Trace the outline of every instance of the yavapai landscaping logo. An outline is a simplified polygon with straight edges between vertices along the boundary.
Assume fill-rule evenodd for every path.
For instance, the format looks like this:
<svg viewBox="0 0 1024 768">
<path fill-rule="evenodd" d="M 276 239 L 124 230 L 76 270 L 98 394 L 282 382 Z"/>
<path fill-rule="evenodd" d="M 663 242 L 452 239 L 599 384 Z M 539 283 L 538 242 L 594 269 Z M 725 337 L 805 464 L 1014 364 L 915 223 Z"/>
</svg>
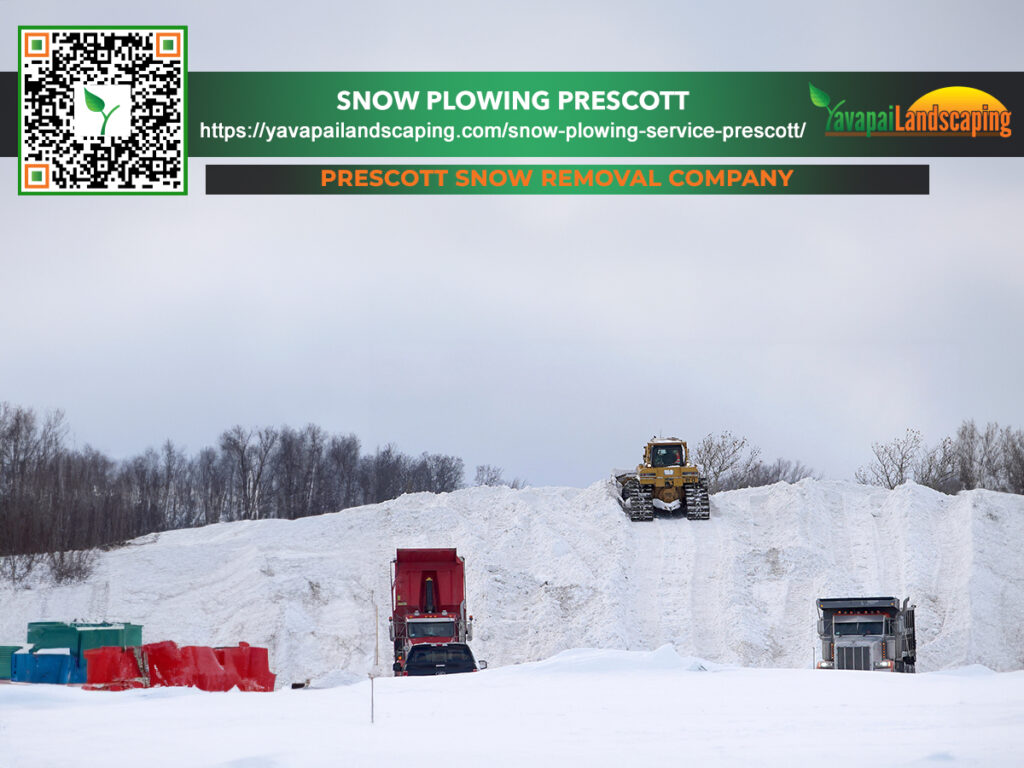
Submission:
<svg viewBox="0 0 1024 768">
<path fill-rule="evenodd" d="M 828 112 L 825 135 L 831 137 L 912 136 L 977 136 L 1009 138 L 1012 134 L 1011 123 L 1012 113 L 997 99 L 979 89 L 963 86 L 953 86 L 936 89 L 917 99 L 910 107 L 905 109 L 900 105 L 891 105 L 881 110 L 847 110 L 839 109 L 847 102 L 844 98 L 833 105 L 830 94 L 808 82 L 811 103 Z"/>
</svg>

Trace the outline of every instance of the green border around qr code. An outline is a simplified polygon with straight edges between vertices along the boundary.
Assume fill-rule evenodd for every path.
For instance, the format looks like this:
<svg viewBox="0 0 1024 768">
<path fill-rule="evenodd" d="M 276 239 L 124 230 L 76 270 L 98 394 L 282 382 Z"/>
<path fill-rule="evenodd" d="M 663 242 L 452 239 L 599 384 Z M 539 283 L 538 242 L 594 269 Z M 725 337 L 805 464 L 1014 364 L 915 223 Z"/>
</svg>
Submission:
<svg viewBox="0 0 1024 768">
<path fill-rule="evenodd" d="M 18 143 L 17 184 L 18 194 L 24 196 L 64 196 L 68 195 L 119 196 L 127 195 L 148 196 L 180 196 L 188 194 L 188 26 L 148 25 L 127 26 L 123 25 L 18 25 L 18 75 L 17 79 L 18 115 Z M 182 31 L 183 101 L 182 125 L 183 131 L 183 189 L 179 191 L 44 191 L 34 192 L 22 190 L 21 178 L 23 171 L 22 143 L 23 139 L 22 106 L 22 60 L 21 39 L 23 30 L 53 31 L 58 30 L 167 30 Z"/>
</svg>

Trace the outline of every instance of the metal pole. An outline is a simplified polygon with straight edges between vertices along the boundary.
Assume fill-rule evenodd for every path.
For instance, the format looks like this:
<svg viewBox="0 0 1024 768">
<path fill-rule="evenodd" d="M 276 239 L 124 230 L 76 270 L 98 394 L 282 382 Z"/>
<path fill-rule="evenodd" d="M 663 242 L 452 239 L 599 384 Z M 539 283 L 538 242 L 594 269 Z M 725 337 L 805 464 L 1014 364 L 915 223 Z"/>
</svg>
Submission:
<svg viewBox="0 0 1024 768">
<path fill-rule="evenodd" d="M 374 724 L 374 678 L 373 673 L 369 674 L 371 685 L 371 724 Z"/>
</svg>

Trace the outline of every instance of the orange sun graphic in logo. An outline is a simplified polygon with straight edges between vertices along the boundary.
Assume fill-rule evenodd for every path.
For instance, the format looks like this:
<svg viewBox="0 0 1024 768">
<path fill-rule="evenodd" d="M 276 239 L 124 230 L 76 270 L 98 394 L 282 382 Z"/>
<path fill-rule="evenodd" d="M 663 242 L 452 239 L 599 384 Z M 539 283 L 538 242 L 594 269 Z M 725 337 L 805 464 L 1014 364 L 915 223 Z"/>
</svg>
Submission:
<svg viewBox="0 0 1024 768">
<path fill-rule="evenodd" d="M 1011 135 L 1010 124 L 1011 114 L 999 100 L 982 90 L 964 86 L 950 86 L 934 90 L 918 98 L 907 110 L 902 120 L 897 107 L 896 131 L 911 131 L 934 135 L 993 135 L 1007 137 Z"/>
<path fill-rule="evenodd" d="M 996 98 L 981 90 L 975 88 L 963 86 L 951 86 L 934 90 L 922 96 L 909 107 L 907 111 L 928 111 L 937 105 L 940 111 L 981 111 L 985 109 L 996 111 L 1006 111 L 1006 107 Z"/>
</svg>

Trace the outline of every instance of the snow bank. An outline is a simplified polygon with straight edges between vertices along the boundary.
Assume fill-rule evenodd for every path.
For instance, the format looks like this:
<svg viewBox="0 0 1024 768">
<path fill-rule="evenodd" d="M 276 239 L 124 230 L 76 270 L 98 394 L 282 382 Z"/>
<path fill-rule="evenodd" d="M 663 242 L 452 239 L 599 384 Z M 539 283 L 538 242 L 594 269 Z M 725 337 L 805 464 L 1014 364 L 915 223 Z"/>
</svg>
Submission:
<svg viewBox="0 0 1024 768">
<path fill-rule="evenodd" d="M 360 679 L 375 666 L 375 629 L 379 630 L 379 672 L 390 668 L 387 622 L 390 593 L 389 569 L 396 547 L 455 547 L 467 558 L 468 605 L 476 620 L 475 654 L 495 666 L 542 660 L 572 648 L 652 650 L 669 643 L 681 654 L 724 664 L 761 667 L 811 667 L 816 647 L 814 599 L 821 596 L 876 595 L 910 596 L 918 606 L 919 672 L 978 664 L 1000 671 L 1024 669 L 1024 560 L 1017 549 L 1024 538 L 1024 497 L 975 490 L 951 498 L 912 484 L 890 492 L 844 481 L 804 481 L 719 494 L 712 499 L 712 520 L 659 519 L 650 523 L 629 523 L 603 481 L 588 488 L 472 488 L 448 494 L 413 494 L 385 503 L 297 521 L 240 522 L 148 536 L 101 555 L 92 578 L 80 585 L 56 586 L 37 581 L 26 588 L 0 587 L 0 643 L 22 641 L 28 620 L 116 620 L 143 623 L 145 642 L 172 639 L 184 644 L 229 645 L 241 640 L 269 647 L 280 684 L 309 679 L 326 683 Z"/>
<path fill-rule="evenodd" d="M 414 765 L 452 744 L 456 764 L 502 767 L 571 764 L 616 768 L 626 765 L 797 766 L 826 764 L 832 768 L 883 768 L 912 765 L 1019 766 L 1024 743 L 1024 672 L 982 675 L 826 673 L 809 670 L 720 668 L 708 661 L 681 657 L 667 646 L 655 651 L 574 650 L 546 661 L 491 670 L 478 674 L 415 678 L 384 678 L 374 681 L 374 724 L 370 724 L 370 681 L 324 690 L 280 690 L 269 694 L 205 693 L 190 689 L 155 689 L 106 694 L 56 686 L 0 686 L 0 721 L 5 732 L 4 767 L 134 765 L 161 768 L 185 766 L 276 768 Z"/>
</svg>

